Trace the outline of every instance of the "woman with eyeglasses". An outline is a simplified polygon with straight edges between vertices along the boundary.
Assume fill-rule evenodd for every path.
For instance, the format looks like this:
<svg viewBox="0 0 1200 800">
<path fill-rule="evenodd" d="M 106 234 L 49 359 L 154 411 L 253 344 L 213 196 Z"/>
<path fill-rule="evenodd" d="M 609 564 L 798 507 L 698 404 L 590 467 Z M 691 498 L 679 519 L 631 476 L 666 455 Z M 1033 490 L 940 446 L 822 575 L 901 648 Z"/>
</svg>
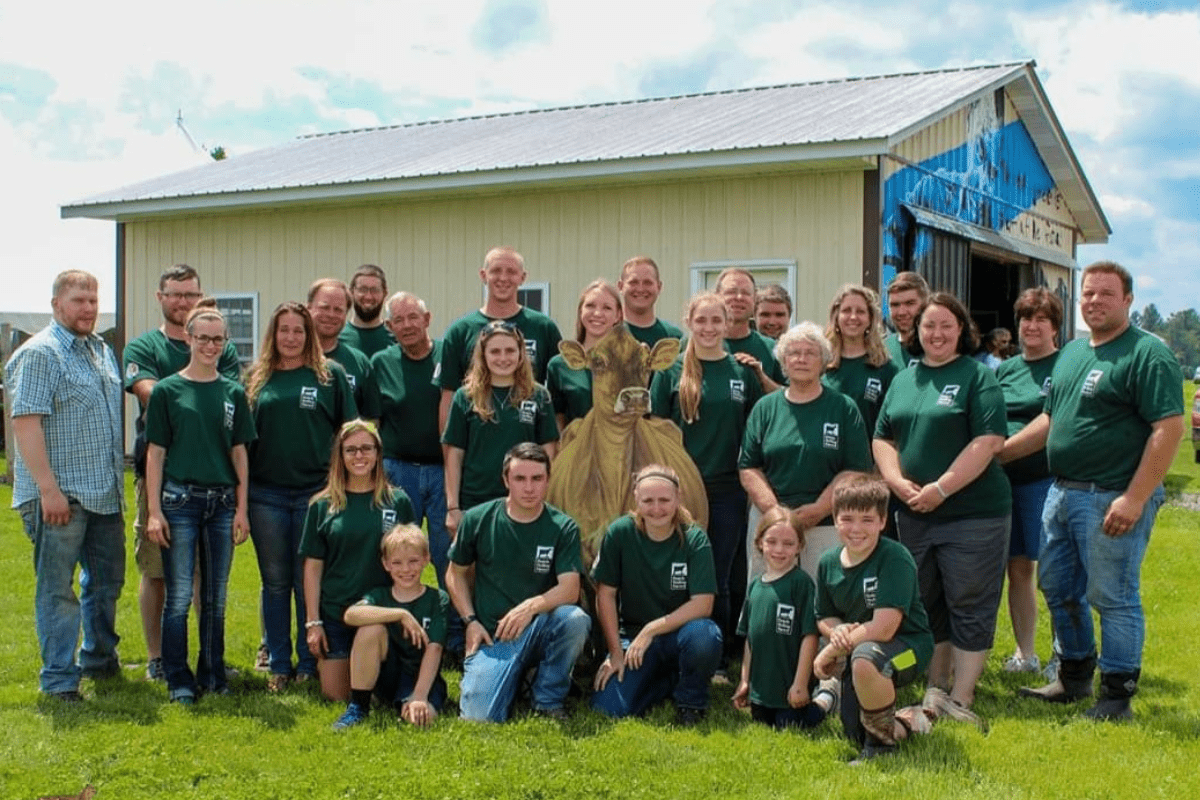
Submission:
<svg viewBox="0 0 1200 800">
<path fill-rule="evenodd" d="M 316 659 L 309 651 L 303 631 L 306 618 L 299 544 L 310 498 L 323 487 L 328 473 L 331 444 L 343 423 L 358 416 L 353 393 L 342 367 L 323 357 L 310 312 L 304 305 L 288 301 L 277 307 L 269 321 L 259 357 L 247 375 L 247 390 L 259 437 L 250 449 L 250 479 L 249 510 L 251 530 L 263 583 L 262 606 L 269 658 L 268 691 L 281 692 L 292 678 L 292 602 L 294 597 L 296 626 L 296 681 L 303 682 L 317 677 Z"/>
<path fill-rule="evenodd" d="M 552 459 L 559 434 L 550 398 L 546 389 L 535 382 L 521 330 L 504 321 L 492 321 L 479 332 L 465 384 L 455 391 L 442 438 L 444 449 L 444 481 L 447 503 L 446 525 L 453 538 L 464 511 L 487 500 L 504 496 L 507 492 L 502 476 L 503 458 L 510 448 L 524 441 L 541 444 Z"/>
<path fill-rule="evenodd" d="M 350 653 L 356 629 L 344 623 L 344 612 L 374 588 L 392 583 L 379 558 L 380 540 L 397 524 L 414 522 L 411 502 L 403 490 L 389 486 L 384 472 L 380 437 L 374 424 L 357 418 L 343 425 L 334 442 L 326 486 L 310 500 L 299 551 L 304 558 L 304 590 L 307 619 L 305 624 L 308 649 L 317 660 L 322 692 L 330 700 L 346 702 L 350 695 Z"/>
<path fill-rule="evenodd" d="M 245 391 L 239 384 L 220 374 L 217 368 L 227 339 L 225 319 L 216 308 L 195 308 L 188 316 L 184 326 L 191 355 L 186 367 L 154 384 L 147 407 L 146 432 L 148 445 L 146 475 L 148 511 L 146 537 L 162 547 L 166 596 L 163 617 L 163 662 L 170 701 L 191 706 L 200 693 L 227 693 L 224 654 L 224 624 L 226 591 L 234 547 L 246 540 L 249 528 L 247 512 L 248 461 L 246 445 L 255 438 L 255 428 Z M 188 655 L 188 615 L 197 565 L 200 578 L 199 652 L 196 672 L 190 669 Z"/>
</svg>

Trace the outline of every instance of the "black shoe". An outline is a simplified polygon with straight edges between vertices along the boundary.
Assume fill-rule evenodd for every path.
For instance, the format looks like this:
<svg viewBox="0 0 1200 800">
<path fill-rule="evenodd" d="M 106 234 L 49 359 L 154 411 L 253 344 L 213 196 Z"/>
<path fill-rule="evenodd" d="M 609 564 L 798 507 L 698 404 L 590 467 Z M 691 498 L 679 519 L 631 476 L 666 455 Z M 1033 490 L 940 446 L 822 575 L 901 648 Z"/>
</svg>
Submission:
<svg viewBox="0 0 1200 800">
<path fill-rule="evenodd" d="M 1053 703 L 1070 703 L 1093 695 L 1092 683 L 1096 662 L 1095 655 L 1082 659 L 1061 659 L 1056 679 L 1039 688 L 1021 688 L 1018 695 Z"/>
<path fill-rule="evenodd" d="M 1129 700 L 1137 691 L 1137 683 L 1140 676 L 1140 669 L 1130 673 L 1101 673 L 1099 695 L 1096 703 L 1084 712 L 1084 716 L 1097 721 L 1123 721 L 1132 719 L 1133 715 Z"/>
<path fill-rule="evenodd" d="M 861 766 L 871 760 L 879 757 L 893 755 L 896 751 L 896 745 L 886 745 L 872 740 L 868 738 L 867 742 L 856 758 L 850 762 L 850 766 Z"/>
<path fill-rule="evenodd" d="M 63 703 L 71 704 L 75 704 L 84 702 L 84 698 L 78 690 L 69 690 L 69 691 L 46 693 L 47 697 L 57 700 Z"/>
<path fill-rule="evenodd" d="M 559 722 L 567 722 L 570 716 L 564 707 L 560 706 L 559 707 L 548 709 L 534 709 L 535 716 Z"/>
<path fill-rule="evenodd" d="M 706 709 L 683 707 L 678 707 L 675 716 L 675 724 L 680 727 L 694 727 L 704 722 L 707 716 Z"/>
</svg>

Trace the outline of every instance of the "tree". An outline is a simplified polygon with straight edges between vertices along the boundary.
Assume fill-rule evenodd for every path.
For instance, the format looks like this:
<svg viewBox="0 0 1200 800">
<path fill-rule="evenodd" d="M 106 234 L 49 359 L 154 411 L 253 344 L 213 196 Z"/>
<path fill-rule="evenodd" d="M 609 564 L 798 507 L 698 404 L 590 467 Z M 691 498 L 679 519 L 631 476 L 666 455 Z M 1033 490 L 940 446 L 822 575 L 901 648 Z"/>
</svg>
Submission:
<svg viewBox="0 0 1200 800">
<path fill-rule="evenodd" d="M 1154 303 L 1147 305 L 1140 316 L 1140 327 L 1146 331 L 1158 333 L 1163 327 L 1164 321 Z"/>
</svg>

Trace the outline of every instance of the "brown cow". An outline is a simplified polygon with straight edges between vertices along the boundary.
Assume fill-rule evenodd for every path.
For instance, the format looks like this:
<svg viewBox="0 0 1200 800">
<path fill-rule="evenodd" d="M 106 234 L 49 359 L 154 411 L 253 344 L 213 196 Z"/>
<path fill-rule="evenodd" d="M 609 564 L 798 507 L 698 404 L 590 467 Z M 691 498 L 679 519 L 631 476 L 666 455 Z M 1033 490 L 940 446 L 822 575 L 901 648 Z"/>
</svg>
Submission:
<svg viewBox="0 0 1200 800">
<path fill-rule="evenodd" d="M 650 411 L 648 385 L 651 372 L 669 368 L 679 355 L 679 340 L 670 338 L 659 340 L 652 349 L 634 339 L 623 324 L 618 324 L 587 353 L 576 341 L 562 341 L 558 349 L 571 369 L 588 368 L 592 376 L 593 406 L 586 416 L 575 420 L 563 431 L 549 486 L 548 501 L 571 515 L 578 523 L 582 533 L 585 564 L 590 565 L 605 529 L 615 519 L 633 508 L 632 475 L 652 462 L 672 466 L 681 478 L 681 500 L 702 528 L 707 524 L 708 508 L 702 478 L 683 444 L 680 430 L 671 420 L 644 416 Z"/>
</svg>

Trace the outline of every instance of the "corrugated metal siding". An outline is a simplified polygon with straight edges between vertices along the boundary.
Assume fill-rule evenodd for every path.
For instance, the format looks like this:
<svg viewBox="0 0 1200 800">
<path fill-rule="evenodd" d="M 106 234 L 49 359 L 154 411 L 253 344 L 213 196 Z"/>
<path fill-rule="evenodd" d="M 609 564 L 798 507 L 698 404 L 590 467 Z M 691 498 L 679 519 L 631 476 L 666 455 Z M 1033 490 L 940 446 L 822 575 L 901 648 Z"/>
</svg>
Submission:
<svg viewBox="0 0 1200 800">
<path fill-rule="evenodd" d="M 878 139 L 909 128 L 957 101 L 1010 76 L 1021 74 L 1029 67 L 1021 62 L 954 70 L 842 80 L 441 121 L 305 138 L 93 196 L 75 205 L 390 180 L 544 166 L 607 162 L 641 158 Z"/>
<path fill-rule="evenodd" d="M 963 238 L 941 231 L 922 226 L 917 235 L 918 240 L 927 237 L 925 245 L 918 254 L 914 254 L 911 268 L 925 277 L 932 290 L 949 292 L 965 302 L 970 296 L 970 243 Z"/>
<path fill-rule="evenodd" d="M 862 172 L 832 172 L 539 193 L 143 221 L 127 223 L 128 330 L 135 334 L 158 324 L 160 312 L 152 293 L 163 267 L 183 260 L 198 269 L 209 292 L 259 292 L 260 321 L 283 299 L 303 299 L 312 280 L 329 275 L 345 277 L 361 262 L 379 263 L 389 274 L 389 288 L 414 290 L 429 303 L 436 335 L 451 321 L 481 304 L 482 294 L 477 272 L 487 248 L 503 242 L 517 247 L 527 258 L 529 280 L 551 283 L 551 312 L 563 330 L 571 330 L 579 290 L 597 275 L 615 282 L 621 262 L 635 253 L 650 254 L 662 267 L 665 288 L 659 302 L 659 315 L 677 321 L 687 296 L 691 262 L 730 259 L 783 258 L 797 261 L 797 318 L 823 319 L 829 298 L 843 282 L 859 280 L 862 266 Z"/>
</svg>

